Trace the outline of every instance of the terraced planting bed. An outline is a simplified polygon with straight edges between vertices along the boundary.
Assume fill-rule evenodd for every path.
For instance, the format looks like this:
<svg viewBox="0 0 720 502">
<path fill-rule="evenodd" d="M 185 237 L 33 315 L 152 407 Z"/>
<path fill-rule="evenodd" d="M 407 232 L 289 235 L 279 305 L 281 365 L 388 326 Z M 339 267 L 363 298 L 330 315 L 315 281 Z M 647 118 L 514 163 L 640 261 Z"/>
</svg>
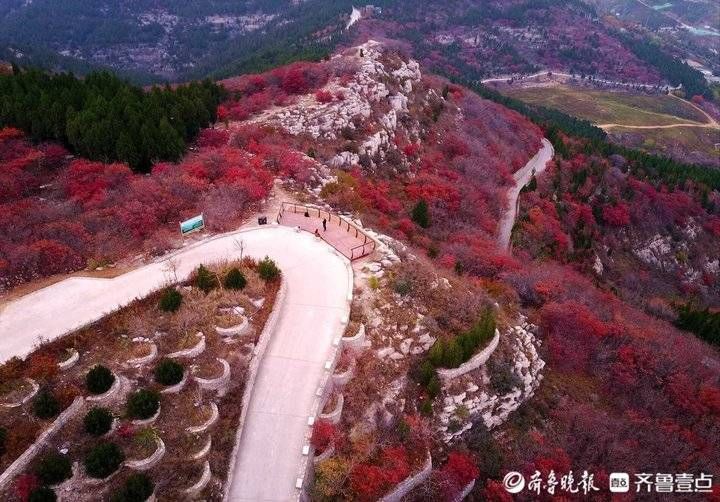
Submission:
<svg viewBox="0 0 720 502">
<path fill-rule="evenodd" d="M 220 499 L 239 422 L 246 374 L 254 346 L 273 307 L 280 280 L 262 281 L 252 260 L 208 266 L 211 283 L 198 283 L 197 277 L 144 298 L 93 324 L 40 347 L 24 361 L 14 359 L 0 367 L 0 403 L 22 403 L 13 407 L 0 407 L 0 426 L 4 431 L 5 453 L 0 456 L 0 473 L 6 473 L 4 482 L 0 477 L 0 500 L 21 501 L 31 490 L 47 486 L 65 501 L 123 500 L 125 485 L 150 487 L 157 500 L 177 500 L 187 498 Z M 236 283 L 225 286 L 223 279 L 231 268 L 239 269 L 247 281 L 241 290 Z M 222 335 L 216 330 L 217 326 L 247 325 L 242 334 Z M 59 425 L 40 442 L 35 442 L 54 422 Z M 22 402 L 37 386 L 38 394 Z M 28 460 L 18 468 L 18 458 Z"/>
</svg>

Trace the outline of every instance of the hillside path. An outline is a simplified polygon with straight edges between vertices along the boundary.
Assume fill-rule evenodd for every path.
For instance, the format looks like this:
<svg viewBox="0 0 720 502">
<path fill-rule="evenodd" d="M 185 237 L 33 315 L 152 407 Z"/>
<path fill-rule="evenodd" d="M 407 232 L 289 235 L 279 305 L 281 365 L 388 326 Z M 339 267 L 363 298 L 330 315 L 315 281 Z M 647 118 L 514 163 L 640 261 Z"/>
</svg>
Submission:
<svg viewBox="0 0 720 502">
<path fill-rule="evenodd" d="M 533 174 L 537 175 L 545 170 L 547 163 L 554 157 L 554 149 L 551 143 L 547 139 L 543 138 L 541 148 L 535 156 L 528 161 L 524 167 L 514 173 L 513 177 L 515 181 L 515 185 L 508 190 L 508 205 L 506 210 L 501 217 L 498 236 L 499 244 L 502 249 L 508 250 L 510 246 L 510 238 L 517 214 L 518 204 L 518 199 L 521 189 L 531 181 Z"/>
<path fill-rule="evenodd" d="M 261 259 L 267 255 L 278 263 L 287 284 L 285 301 L 280 306 L 279 319 L 260 366 L 254 390 L 251 396 L 230 492 L 229 500 L 296 500 L 295 484 L 308 428 L 307 421 L 313 407 L 326 360 L 331 352 L 333 340 L 344 332 L 343 318 L 349 315 L 348 297 L 352 289 L 352 271 L 347 261 L 328 245 L 305 232 L 298 232 L 291 228 L 273 225 L 248 229 L 221 235 L 190 245 L 166 258 L 111 279 L 72 277 L 8 303 L 0 315 L 0 362 L 14 356 L 24 356 L 30 352 L 40 336 L 46 339 L 53 339 L 98 319 L 137 298 L 143 297 L 177 277 L 182 281 L 199 265 L 239 257 L 239 241 L 243 242 L 245 255 Z M 175 267 L 169 267 L 169 258 Z"/>
</svg>

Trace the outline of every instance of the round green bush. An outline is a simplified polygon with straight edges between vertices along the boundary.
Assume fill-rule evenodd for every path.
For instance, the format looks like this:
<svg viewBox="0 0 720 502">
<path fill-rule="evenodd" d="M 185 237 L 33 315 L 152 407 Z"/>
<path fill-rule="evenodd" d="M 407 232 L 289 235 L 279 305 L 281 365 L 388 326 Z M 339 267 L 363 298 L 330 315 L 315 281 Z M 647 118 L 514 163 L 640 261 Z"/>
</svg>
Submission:
<svg viewBox="0 0 720 502">
<path fill-rule="evenodd" d="M 99 407 L 94 407 L 84 416 L 84 423 L 85 431 L 96 436 L 101 436 L 107 433 L 112 428 L 113 417 L 109 410 Z"/>
<path fill-rule="evenodd" d="M 228 289 L 241 290 L 245 288 L 247 281 L 243 273 L 237 268 L 233 268 L 228 271 L 225 277 L 223 283 L 224 287 Z"/>
<path fill-rule="evenodd" d="M 169 312 L 176 312 L 180 308 L 182 301 L 182 294 L 174 288 L 170 287 L 164 290 L 161 297 L 160 301 L 159 306 L 162 311 Z"/>
<path fill-rule="evenodd" d="M 184 373 L 184 369 L 182 365 L 171 359 L 163 358 L 156 367 L 154 373 L 155 381 L 163 385 L 168 386 L 176 385 L 182 381 Z"/>
<path fill-rule="evenodd" d="M 201 264 L 197 269 L 195 274 L 195 278 L 194 282 L 196 287 L 206 293 L 217 287 L 217 280 L 214 274 L 208 270 L 205 266 Z"/>
<path fill-rule="evenodd" d="M 38 393 L 33 400 L 32 407 L 34 415 L 41 419 L 49 419 L 54 417 L 59 413 L 60 409 L 59 404 L 51 392 L 47 389 L 43 388 Z"/>
<path fill-rule="evenodd" d="M 147 389 L 141 389 L 129 395 L 127 402 L 127 413 L 130 418 L 143 420 L 153 417 L 158 410 L 160 402 L 159 395 L 157 392 Z"/>
<path fill-rule="evenodd" d="M 60 483 L 72 477 L 72 465 L 69 458 L 56 452 L 52 452 L 41 458 L 36 469 L 36 474 L 43 485 L 52 485 Z"/>
<path fill-rule="evenodd" d="M 151 496 L 154 490 L 154 484 L 151 478 L 145 474 L 141 473 L 137 473 L 129 476 L 121 490 L 112 498 L 112 502 L 144 502 Z"/>
<path fill-rule="evenodd" d="M 28 502 L 57 502 L 57 497 L 54 491 L 50 488 L 46 486 L 42 486 L 32 490 L 28 498 Z"/>
<path fill-rule="evenodd" d="M 95 395 L 103 394 L 111 388 L 115 380 L 115 377 L 111 371 L 106 367 L 102 365 L 96 365 L 86 374 L 86 386 L 89 392 Z"/>
<path fill-rule="evenodd" d="M 257 270 L 260 277 L 267 282 L 275 280 L 280 276 L 280 270 L 277 266 L 273 260 L 266 256 L 263 260 L 258 263 Z"/>
<path fill-rule="evenodd" d="M 97 445 L 89 452 L 84 461 L 85 469 L 89 476 L 100 479 L 105 478 L 117 470 L 125 459 L 124 455 L 120 447 L 113 443 L 105 442 Z"/>
</svg>

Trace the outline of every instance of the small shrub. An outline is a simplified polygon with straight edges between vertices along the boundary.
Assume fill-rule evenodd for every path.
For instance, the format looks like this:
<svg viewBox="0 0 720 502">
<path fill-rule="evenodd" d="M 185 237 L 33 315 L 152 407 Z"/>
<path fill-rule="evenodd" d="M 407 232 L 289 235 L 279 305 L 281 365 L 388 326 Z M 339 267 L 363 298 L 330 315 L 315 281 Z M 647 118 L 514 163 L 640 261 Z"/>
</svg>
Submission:
<svg viewBox="0 0 720 502">
<path fill-rule="evenodd" d="M 458 420 L 452 419 L 448 421 L 447 429 L 448 427 L 448 432 L 453 433 L 458 432 L 462 427 L 462 425 Z"/>
<path fill-rule="evenodd" d="M 100 436 L 107 433 L 112 428 L 113 417 L 109 410 L 99 407 L 94 407 L 84 416 L 84 427 L 86 432 L 95 436 Z"/>
<path fill-rule="evenodd" d="M 0 427 L 0 459 L 6 451 L 7 437 L 7 431 L 4 427 Z"/>
<path fill-rule="evenodd" d="M 176 312 L 180 308 L 182 301 L 182 294 L 173 287 L 169 287 L 164 290 L 160 300 L 159 306 L 162 311 L 169 312 Z"/>
<path fill-rule="evenodd" d="M 379 287 L 379 279 L 375 276 L 371 276 L 368 280 L 369 287 L 373 290 L 377 290 Z"/>
<path fill-rule="evenodd" d="M 428 228 L 430 225 L 430 218 L 428 206 L 426 201 L 421 199 L 414 207 L 412 211 L 412 220 L 418 225 L 423 228 Z"/>
<path fill-rule="evenodd" d="M 50 488 L 46 486 L 40 486 L 42 487 L 35 488 L 30 494 L 28 498 L 28 502 L 56 502 L 57 497 L 54 491 Z"/>
<path fill-rule="evenodd" d="M 117 470 L 125 459 L 123 452 L 115 443 L 101 443 L 96 446 L 89 452 L 84 461 L 85 469 L 88 475 L 98 479 L 105 478 Z"/>
<path fill-rule="evenodd" d="M 310 441 L 314 448 L 321 452 L 328 448 L 334 440 L 337 434 L 337 432 L 334 424 L 326 420 L 319 420 L 314 424 Z"/>
<path fill-rule="evenodd" d="M 201 290 L 207 294 L 212 290 L 217 287 L 217 280 L 214 274 L 208 270 L 205 266 L 201 264 L 197 269 L 195 274 L 195 278 L 194 282 L 196 287 Z"/>
<path fill-rule="evenodd" d="M 428 399 L 423 399 L 423 400 L 420 405 L 419 410 L 420 413 L 425 416 L 431 416 L 433 411 L 432 408 L 432 400 Z"/>
<path fill-rule="evenodd" d="M 267 282 L 275 281 L 280 275 L 280 270 L 277 266 L 273 260 L 266 256 L 263 260 L 258 263 L 257 270 L 260 278 Z"/>
<path fill-rule="evenodd" d="M 32 408 L 35 416 L 41 419 L 49 419 L 54 417 L 59 413 L 60 409 L 59 404 L 53 394 L 48 389 L 44 388 L 38 392 L 33 401 Z"/>
<path fill-rule="evenodd" d="M 506 394 L 522 384 L 521 380 L 512 370 L 511 365 L 504 361 L 498 361 L 493 356 L 487 365 L 490 375 L 490 382 L 491 386 L 496 393 L 500 395 Z"/>
<path fill-rule="evenodd" d="M 150 477 L 143 473 L 138 473 L 130 475 L 120 490 L 120 491 L 111 498 L 112 502 L 143 502 L 151 496 L 154 490 L 154 483 Z"/>
<path fill-rule="evenodd" d="M 399 279 L 395 281 L 394 288 L 395 292 L 401 295 L 401 296 L 405 296 L 409 294 L 412 290 L 412 285 L 410 281 L 406 279 Z"/>
<path fill-rule="evenodd" d="M 127 413 L 130 418 L 143 420 L 154 416 L 158 409 L 160 404 L 159 394 L 157 392 L 147 389 L 140 389 L 130 395 L 127 401 Z"/>
<path fill-rule="evenodd" d="M 435 374 L 430 380 L 426 388 L 427 392 L 431 399 L 433 399 L 439 395 L 441 388 L 439 377 Z"/>
<path fill-rule="evenodd" d="M 40 486 L 36 475 L 29 473 L 23 473 L 18 476 L 14 483 L 14 491 L 18 499 L 23 501 L 28 500 L 31 493 Z"/>
<path fill-rule="evenodd" d="M 52 485 L 60 483 L 72 477 L 72 465 L 69 458 L 56 452 L 52 452 L 44 456 L 39 462 L 36 470 L 36 474 L 41 483 L 47 485 Z"/>
<path fill-rule="evenodd" d="M 115 377 L 111 371 L 106 367 L 102 365 L 96 365 L 86 374 L 86 386 L 89 392 L 95 395 L 103 394 L 111 388 L 115 380 Z"/>
<path fill-rule="evenodd" d="M 154 377 L 156 382 L 166 386 L 170 386 L 178 384 L 183 379 L 184 373 L 184 369 L 182 365 L 172 359 L 164 358 L 158 364 L 154 372 Z"/>
<path fill-rule="evenodd" d="M 244 275 L 239 269 L 234 267 L 235 268 L 230 269 L 226 275 L 223 282 L 224 287 L 228 289 L 241 290 L 245 288 L 247 281 Z"/>
</svg>

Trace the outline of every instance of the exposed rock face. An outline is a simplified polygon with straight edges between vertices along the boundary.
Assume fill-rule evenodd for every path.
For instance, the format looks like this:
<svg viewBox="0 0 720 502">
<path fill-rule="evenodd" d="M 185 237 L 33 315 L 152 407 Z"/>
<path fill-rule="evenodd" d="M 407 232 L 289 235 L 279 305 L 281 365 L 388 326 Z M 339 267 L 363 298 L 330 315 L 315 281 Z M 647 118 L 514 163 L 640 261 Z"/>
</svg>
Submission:
<svg viewBox="0 0 720 502">
<path fill-rule="evenodd" d="M 344 63 L 356 66 L 357 70 L 351 79 L 333 78 L 323 89 L 332 95 L 343 97 L 327 103 L 319 103 L 313 94 L 301 96 L 294 104 L 269 110 L 250 120 L 279 126 L 292 135 L 303 135 L 330 140 L 339 139 L 350 130 L 360 135 L 357 124 L 375 115 L 373 122 L 381 127 L 359 141 L 357 152 L 342 151 L 329 161 L 330 166 L 340 167 L 358 164 L 361 155 L 383 157 L 384 152 L 391 144 L 398 126 L 398 113 L 407 113 L 409 100 L 415 83 L 420 81 L 422 77 L 418 63 L 414 60 L 398 62 L 399 67 L 389 71 L 383 61 L 382 46 L 379 42 L 370 41 L 334 57 L 338 64 Z"/>
<path fill-rule="evenodd" d="M 454 382 L 453 387 L 461 386 L 463 390 L 459 393 L 446 395 L 443 408 L 439 416 L 438 428 L 445 442 L 449 442 L 454 438 L 472 428 L 473 421 L 479 419 L 490 429 L 499 425 L 506 421 L 509 415 L 525 401 L 533 396 L 542 379 L 541 371 L 546 364 L 539 356 L 537 348 L 540 344 L 533 333 L 536 327 L 523 321 L 502 335 L 512 343 L 512 372 L 517 378 L 518 384 L 510 392 L 501 395 L 494 393 L 489 385 L 489 377 L 484 369 L 479 370 L 473 374 L 468 374 Z"/>
</svg>

